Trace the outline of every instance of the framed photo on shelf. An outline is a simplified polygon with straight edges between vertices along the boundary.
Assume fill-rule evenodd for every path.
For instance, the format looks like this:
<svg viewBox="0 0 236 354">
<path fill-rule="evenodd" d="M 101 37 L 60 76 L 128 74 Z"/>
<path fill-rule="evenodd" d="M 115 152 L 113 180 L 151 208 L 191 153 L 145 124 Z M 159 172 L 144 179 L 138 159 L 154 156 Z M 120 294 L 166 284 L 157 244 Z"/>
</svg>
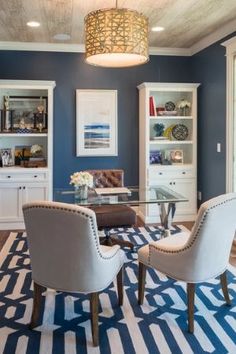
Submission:
<svg viewBox="0 0 236 354">
<path fill-rule="evenodd" d="M 165 153 L 165 159 L 166 159 L 172 164 L 183 164 L 183 150 L 179 150 L 179 149 L 177 150 L 167 150 Z"/>
<path fill-rule="evenodd" d="M 117 139 L 118 134 L 117 129 L 117 90 L 84 90 L 76 89 L 76 152 L 77 156 L 117 156 L 118 152 Z"/>
<path fill-rule="evenodd" d="M 8 96 L 8 104 L 9 108 L 13 113 L 13 119 L 12 117 L 13 125 L 13 130 L 22 130 L 26 129 L 31 130 L 42 132 L 42 131 L 47 129 L 47 97 L 43 96 L 42 97 L 38 96 Z"/>
<path fill-rule="evenodd" d="M 10 148 L 4 148 L 0 150 L 0 154 L 2 163 L 2 167 L 5 167 L 14 166 L 14 150 Z"/>
</svg>

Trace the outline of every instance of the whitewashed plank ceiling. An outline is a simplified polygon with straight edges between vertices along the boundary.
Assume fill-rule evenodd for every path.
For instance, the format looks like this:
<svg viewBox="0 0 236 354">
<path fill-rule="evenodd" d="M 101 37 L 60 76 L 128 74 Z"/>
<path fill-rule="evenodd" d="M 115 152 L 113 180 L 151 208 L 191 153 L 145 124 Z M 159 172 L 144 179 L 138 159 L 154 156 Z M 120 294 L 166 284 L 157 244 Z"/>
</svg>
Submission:
<svg viewBox="0 0 236 354">
<path fill-rule="evenodd" d="M 83 23 L 85 15 L 95 9 L 115 7 L 115 0 L 0 0 L 0 41 L 17 42 L 32 42 L 59 43 L 53 37 L 57 34 L 67 34 L 71 37 L 64 43 L 79 44 L 84 43 L 84 27 Z M 162 32 L 155 33 L 150 31 L 150 38 L 149 42 L 151 47 L 189 48 L 206 36 L 210 34 L 230 22 L 236 19 L 236 0 L 118 0 L 118 7 L 134 9 L 146 15 L 149 19 L 150 28 L 153 26 L 162 26 L 166 29 Z M 40 21 L 41 26 L 37 28 L 30 28 L 25 25 L 30 20 Z"/>
</svg>

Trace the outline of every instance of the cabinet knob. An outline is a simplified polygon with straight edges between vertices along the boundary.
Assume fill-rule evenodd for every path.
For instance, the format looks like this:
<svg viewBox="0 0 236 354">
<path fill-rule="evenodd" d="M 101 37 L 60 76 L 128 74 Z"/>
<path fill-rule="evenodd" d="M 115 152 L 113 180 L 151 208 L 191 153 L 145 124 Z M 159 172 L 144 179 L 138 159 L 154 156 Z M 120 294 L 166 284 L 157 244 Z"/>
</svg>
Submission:
<svg viewBox="0 0 236 354">
<path fill-rule="evenodd" d="M 185 170 L 184 172 L 183 170 L 182 174 L 186 174 Z"/>
<path fill-rule="evenodd" d="M 39 176 L 35 175 L 34 174 L 34 178 L 37 178 Z"/>
<path fill-rule="evenodd" d="M 19 189 L 20 191 L 22 187 L 19 187 Z"/>
<path fill-rule="evenodd" d="M 162 175 L 162 172 L 159 172 L 159 175 Z"/>
<path fill-rule="evenodd" d="M 8 174 L 7 178 L 11 178 L 10 174 L 9 176 Z"/>
<path fill-rule="evenodd" d="M 24 189 L 27 187 L 23 186 L 23 190 Z"/>
<path fill-rule="evenodd" d="M 173 185 L 175 185 L 175 182 L 173 182 Z"/>
<path fill-rule="evenodd" d="M 168 183 L 171 185 L 172 185 L 172 182 Z"/>
</svg>

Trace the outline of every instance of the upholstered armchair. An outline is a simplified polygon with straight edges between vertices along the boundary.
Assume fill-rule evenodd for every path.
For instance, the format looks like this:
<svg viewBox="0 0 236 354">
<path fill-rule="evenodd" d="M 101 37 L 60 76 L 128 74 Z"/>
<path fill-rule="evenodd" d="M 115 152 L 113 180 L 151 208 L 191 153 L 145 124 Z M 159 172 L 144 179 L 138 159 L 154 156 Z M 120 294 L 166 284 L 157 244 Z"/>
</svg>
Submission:
<svg viewBox="0 0 236 354">
<path fill-rule="evenodd" d="M 109 235 L 109 228 L 116 227 L 130 227 L 136 225 L 136 214 L 133 209 L 126 205 L 101 205 L 90 207 L 96 214 L 98 228 L 104 230 L 106 235 L 105 240 L 105 244 L 109 245 L 118 244 L 133 249 L 134 245 L 130 242 L 113 237 Z M 94 181 L 94 188 L 115 187 L 124 187 L 124 171 L 119 169 L 112 169 L 110 170 L 88 170 L 88 172 L 93 175 Z"/>
<path fill-rule="evenodd" d="M 195 284 L 206 281 L 215 277 L 220 276 L 223 293 L 226 303 L 230 305 L 230 300 L 227 287 L 226 271 L 229 259 L 230 252 L 236 228 L 236 193 L 230 193 L 212 199 L 205 203 L 201 206 L 195 223 L 191 232 L 180 235 L 174 235 L 149 244 L 141 248 L 138 253 L 139 267 L 139 304 L 143 304 L 146 267 L 152 267 L 172 278 L 178 280 L 183 281 L 187 283 L 188 310 L 188 329 L 191 334 L 194 330 L 194 306 Z"/>
<path fill-rule="evenodd" d="M 112 247 L 102 246 L 99 243 L 95 213 L 91 210 L 79 206 L 53 202 L 36 202 L 23 205 L 23 212 L 24 216 L 32 270 L 32 277 L 34 285 L 34 298 L 32 316 L 30 325 L 31 329 L 37 326 L 42 292 L 48 287 L 59 291 L 85 293 L 90 295 L 90 300 L 92 331 L 93 342 L 94 346 L 98 346 L 98 292 L 103 290 L 109 286 L 117 276 L 117 284 L 119 300 L 121 306 L 123 301 L 122 270 L 125 256 L 118 245 Z"/>
</svg>

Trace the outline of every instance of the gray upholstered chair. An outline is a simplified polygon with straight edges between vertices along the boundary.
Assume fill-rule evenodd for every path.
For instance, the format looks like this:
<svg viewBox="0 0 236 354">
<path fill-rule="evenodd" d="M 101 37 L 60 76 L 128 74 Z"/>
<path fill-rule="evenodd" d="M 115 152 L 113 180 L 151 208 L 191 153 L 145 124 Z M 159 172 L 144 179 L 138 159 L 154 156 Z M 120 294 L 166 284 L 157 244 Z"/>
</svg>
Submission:
<svg viewBox="0 0 236 354">
<path fill-rule="evenodd" d="M 37 325 L 42 292 L 48 287 L 59 291 L 85 293 L 90 293 L 90 300 L 93 344 L 98 346 L 98 292 L 103 290 L 109 286 L 117 276 L 119 303 L 122 306 L 123 298 L 122 271 L 125 256 L 118 245 L 112 247 L 100 246 L 98 236 L 95 212 L 91 210 L 79 206 L 53 202 L 35 202 L 24 204 L 23 209 L 32 270 L 32 277 L 34 284 L 34 298 L 33 309 L 30 327 L 32 328 Z"/>
<path fill-rule="evenodd" d="M 230 252 L 236 228 L 236 193 L 230 193 L 212 199 L 206 202 L 201 206 L 195 223 L 191 232 L 180 235 L 174 235 L 149 244 L 141 248 L 138 253 L 139 267 L 139 303 L 143 304 L 146 267 L 152 267 L 174 279 L 187 282 L 188 309 L 188 329 L 191 334 L 194 330 L 194 306 L 195 284 L 206 281 L 219 275 L 226 304 L 230 304 L 230 300 L 227 287 L 226 271 L 229 260 Z"/>
<path fill-rule="evenodd" d="M 113 237 L 109 235 L 109 228 L 116 227 L 123 227 L 125 226 L 130 227 L 135 225 L 137 221 L 136 214 L 133 209 L 126 205 L 101 205 L 90 207 L 94 211 L 96 215 L 98 228 L 104 230 L 106 234 L 105 240 L 105 244 L 110 245 L 116 244 L 133 249 L 134 245 L 129 241 L 123 240 Z M 120 169 L 110 169 L 108 170 L 88 170 L 88 172 L 93 175 L 94 182 L 94 188 L 117 187 L 124 187 L 124 171 Z"/>
</svg>

